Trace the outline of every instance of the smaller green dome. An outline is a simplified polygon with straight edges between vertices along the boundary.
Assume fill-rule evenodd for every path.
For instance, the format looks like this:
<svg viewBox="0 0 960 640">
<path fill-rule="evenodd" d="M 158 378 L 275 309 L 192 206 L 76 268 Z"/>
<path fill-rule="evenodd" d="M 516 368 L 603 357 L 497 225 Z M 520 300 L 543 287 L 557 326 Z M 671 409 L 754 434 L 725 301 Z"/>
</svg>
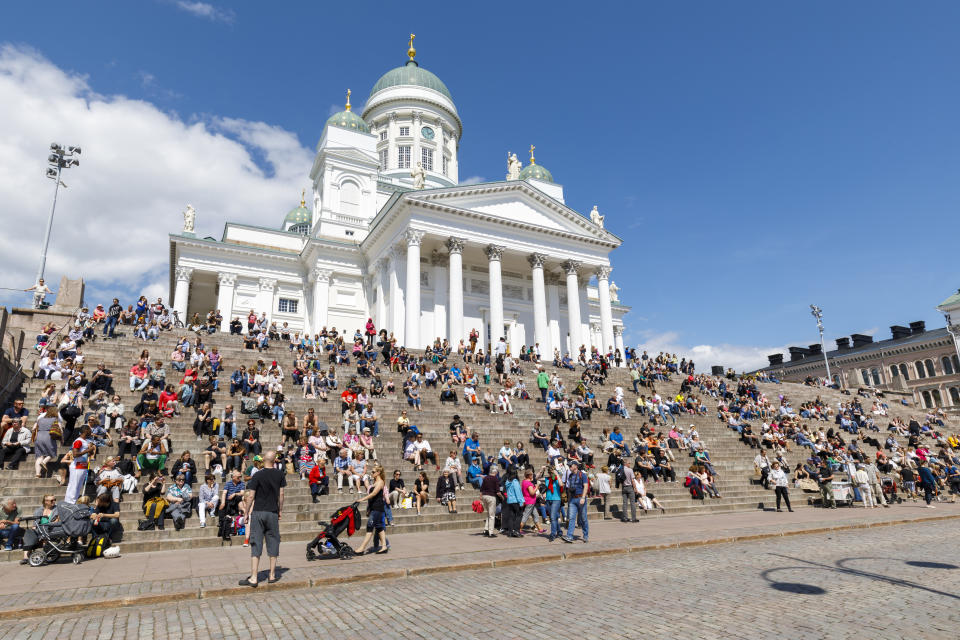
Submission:
<svg viewBox="0 0 960 640">
<path fill-rule="evenodd" d="M 282 228 L 288 228 L 298 224 L 306 223 L 309 224 L 312 222 L 312 214 L 302 203 L 301 205 L 293 209 L 285 216 Z"/>
<path fill-rule="evenodd" d="M 546 182 L 552 183 L 554 182 L 552 174 L 543 166 L 534 164 L 530 164 L 521 170 L 519 177 L 520 180 L 534 179 Z"/>
<path fill-rule="evenodd" d="M 359 131 L 365 133 L 370 133 L 369 127 L 361 117 L 349 110 L 345 110 L 335 114 L 328 119 L 326 124 L 329 126 L 334 126 L 345 129 Z"/>
</svg>

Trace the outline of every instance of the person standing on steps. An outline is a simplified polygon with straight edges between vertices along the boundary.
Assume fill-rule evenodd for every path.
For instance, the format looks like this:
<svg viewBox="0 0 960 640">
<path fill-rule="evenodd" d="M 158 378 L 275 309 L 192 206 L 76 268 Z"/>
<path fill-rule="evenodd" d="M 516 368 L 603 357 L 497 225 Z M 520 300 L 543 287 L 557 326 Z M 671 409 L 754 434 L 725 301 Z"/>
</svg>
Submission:
<svg viewBox="0 0 960 640">
<path fill-rule="evenodd" d="M 771 466 L 771 470 L 769 474 L 769 479 L 773 482 L 775 490 L 777 511 L 782 513 L 781 504 L 781 500 L 785 503 L 789 512 L 793 512 L 788 495 L 788 476 L 781 467 L 779 462 L 774 461 Z"/>
<path fill-rule="evenodd" d="M 622 471 L 618 471 L 618 474 L 622 474 L 622 495 L 621 522 L 628 522 L 627 516 L 628 506 L 630 510 L 630 522 L 639 522 L 636 515 L 637 499 L 634 483 L 635 475 L 633 469 L 627 464 L 621 462 L 621 467 Z"/>
<path fill-rule="evenodd" d="M 933 473 L 925 461 L 918 459 L 918 464 L 917 475 L 920 481 L 920 486 L 924 492 L 924 498 L 927 508 L 936 508 L 931 504 L 936 485 L 936 480 Z"/>
<path fill-rule="evenodd" d="M 575 528 L 579 518 L 583 532 L 582 541 L 587 544 L 589 536 L 589 528 L 587 514 L 587 501 L 589 493 L 589 479 L 586 473 L 580 470 L 577 461 L 570 461 L 570 469 L 566 481 L 566 488 L 569 502 L 568 523 L 567 535 L 563 537 L 564 542 L 572 543 Z"/>
<path fill-rule="evenodd" d="M 238 582 L 242 586 L 250 586 L 255 588 L 258 584 L 259 563 L 265 543 L 269 560 L 269 583 L 277 583 L 276 568 L 280 544 L 280 532 L 279 525 L 284 501 L 285 473 L 276 467 L 276 451 L 268 451 L 265 455 L 262 468 L 247 482 L 244 498 L 244 513 L 248 514 L 247 523 L 251 552 L 251 575 Z"/>
<path fill-rule="evenodd" d="M 367 495 L 358 499 L 357 503 L 368 501 L 368 518 L 366 526 L 366 534 L 361 544 L 356 551 L 357 555 L 363 555 L 366 551 L 368 545 L 376 538 L 376 545 L 378 549 L 373 553 L 386 554 L 389 550 L 389 545 L 386 539 L 385 530 L 385 516 L 386 504 L 384 496 L 384 477 L 383 468 L 378 465 L 373 469 L 373 484 L 369 489 Z"/>
<path fill-rule="evenodd" d="M 819 478 L 822 507 L 827 508 L 836 509 L 836 505 L 832 483 L 834 475 L 831 468 L 825 456 L 821 461 L 819 469 Z"/>
<path fill-rule="evenodd" d="M 549 375 L 544 370 L 542 366 L 538 366 L 538 372 L 536 380 L 541 397 L 540 402 L 545 404 L 547 391 L 550 383 Z"/>
<path fill-rule="evenodd" d="M 765 450 L 761 448 L 754 461 L 755 468 L 760 475 L 760 480 L 765 490 L 769 490 L 769 484 L 770 462 Z"/>
<path fill-rule="evenodd" d="M 496 474 L 496 465 L 490 465 L 487 474 L 483 476 L 482 481 L 480 485 L 481 499 L 486 516 L 483 535 L 487 537 L 493 538 L 497 537 L 495 522 L 497 499 L 500 489 L 499 480 Z"/>
</svg>

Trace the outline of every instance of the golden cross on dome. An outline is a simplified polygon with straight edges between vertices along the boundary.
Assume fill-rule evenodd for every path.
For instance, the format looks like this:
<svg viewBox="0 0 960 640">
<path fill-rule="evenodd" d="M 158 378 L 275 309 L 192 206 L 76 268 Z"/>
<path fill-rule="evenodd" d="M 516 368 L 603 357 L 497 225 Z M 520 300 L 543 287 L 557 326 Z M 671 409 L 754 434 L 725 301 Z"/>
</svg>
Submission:
<svg viewBox="0 0 960 640">
<path fill-rule="evenodd" d="M 305 189 L 302 189 L 301 197 L 301 201 L 300 205 L 301 207 L 305 207 Z"/>
<path fill-rule="evenodd" d="M 530 154 L 530 162 L 531 164 L 535 164 L 535 160 L 534 155 L 535 146 L 531 145 L 529 150 Z"/>
<path fill-rule="evenodd" d="M 416 51 L 413 44 L 415 38 L 415 34 L 411 33 L 409 41 L 409 48 L 407 54 L 411 61 L 413 60 L 416 54 Z"/>
<path fill-rule="evenodd" d="M 348 87 L 347 92 L 347 99 L 345 109 L 347 112 L 351 111 L 351 107 L 350 100 L 351 91 Z"/>
</svg>

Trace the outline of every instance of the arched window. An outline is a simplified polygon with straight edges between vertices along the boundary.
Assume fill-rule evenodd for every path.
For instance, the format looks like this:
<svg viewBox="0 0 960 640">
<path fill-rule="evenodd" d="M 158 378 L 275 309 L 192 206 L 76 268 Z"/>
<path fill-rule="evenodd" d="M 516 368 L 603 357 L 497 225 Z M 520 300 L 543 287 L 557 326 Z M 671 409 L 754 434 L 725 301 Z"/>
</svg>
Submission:
<svg viewBox="0 0 960 640">
<path fill-rule="evenodd" d="M 340 199 L 341 209 L 340 213 L 347 215 L 355 216 L 359 215 L 360 203 L 360 188 L 357 183 L 348 180 L 342 183 L 340 187 Z"/>
<path fill-rule="evenodd" d="M 907 367 L 906 363 L 901 363 L 899 366 L 899 370 L 905 381 L 909 381 L 910 380 L 908 367 Z"/>
<path fill-rule="evenodd" d="M 933 406 L 938 406 L 936 407 L 942 406 L 942 401 L 941 396 L 939 390 L 935 389 L 931 391 L 931 393 L 933 404 Z"/>
<path fill-rule="evenodd" d="M 926 375 L 923 362 L 918 360 L 913 364 L 917 374 L 917 377 L 922 379 L 926 377 Z"/>
<path fill-rule="evenodd" d="M 950 387 L 949 391 L 951 402 L 954 407 L 960 405 L 960 388 L 956 387 Z"/>
<path fill-rule="evenodd" d="M 922 393 L 923 406 L 926 408 L 930 408 L 932 406 L 930 392 L 925 390 Z"/>
<path fill-rule="evenodd" d="M 950 375 L 954 373 L 953 365 L 951 359 L 947 356 L 943 356 L 941 359 L 941 364 L 943 371 L 944 375 Z"/>
<path fill-rule="evenodd" d="M 864 384 L 866 385 L 870 385 L 870 380 L 868 371 L 865 369 L 861 371 L 861 376 Z"/>
<path fill-rule="evenodd" d="M 875 367 L 871 369 L 871 377 L 874 385 L 878 385 L 882 384 L 881 380 L 880 371 L 878 368 Z"/>
<path fill-rule="evenodd" d="M 928 377 L 935 377 L 936 375 L 932 359 L 925 359 L 925 364 Z"/>
<path fill-rule="evenodd" d="M 899 377 L 899 371 L 896 365 L 891 365 L 890 368 L 891 378 L 895 378 Z"/>
<path fill-rule="evenodd" d="M 953 355 L 951 358 L 952 364 L 953 364 L 953 368 L 955 372 L 960 373 L 960 359 L 957 355 Z"/>
</svg>

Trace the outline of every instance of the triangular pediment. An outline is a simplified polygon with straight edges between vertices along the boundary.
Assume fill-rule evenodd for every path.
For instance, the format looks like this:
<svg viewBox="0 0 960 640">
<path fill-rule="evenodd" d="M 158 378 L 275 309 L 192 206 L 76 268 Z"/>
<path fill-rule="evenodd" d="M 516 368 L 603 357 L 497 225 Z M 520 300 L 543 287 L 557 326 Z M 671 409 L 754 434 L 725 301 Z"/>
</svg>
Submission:
<svg viewBox="0 0 960 640">
<path fill-rule="evenodd" d="M 563 204 L 522 182 L 501 182 L 406 193 L 407 200 L 430 202 L 452 208 L 479 214 L 494 220 L 499 219 L 513 225 L 518 224 L 543 229 L 548 231 L 581 236 L 597 240 L 619 244 L 619 238 L 594 224 L 588 219 Z"/>
</svg>

